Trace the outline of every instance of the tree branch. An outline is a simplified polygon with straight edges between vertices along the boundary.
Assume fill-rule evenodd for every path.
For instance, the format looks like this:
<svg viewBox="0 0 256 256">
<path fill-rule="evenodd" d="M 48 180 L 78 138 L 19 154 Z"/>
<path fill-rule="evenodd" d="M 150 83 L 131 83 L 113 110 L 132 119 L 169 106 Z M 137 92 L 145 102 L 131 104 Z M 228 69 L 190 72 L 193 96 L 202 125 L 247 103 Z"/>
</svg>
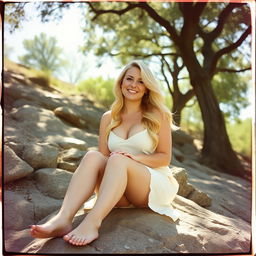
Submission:
<svg viewBox="0 0 256 256">
<path fill-rule="evenodd" d="M 148 3 L 144 2 L 140 2 L 138 5 L 138 6 L 146 11 L 150 17 L 154 20 L 159 24 L 165 28 L 169 33 L 171 38 L 175 43 L 179 44 L 180 39 L 178 35 L 176 30 L 175 29 L 170 23 L 170 22 L 165 19 L 156 12 Z"/>
<path fill-rule="evenodd" d="M 89 2 L 88 3 L 88 4 L 91 9 L 95 14 L 96 15 L 92 18 L 92 22 L 93 21 L 99 16 L 103 14 L 109 13 L 113 13 L 121 16 L 122 15 L 127 12 L 134 8 L 139 7 L 139 4 L 134 4 L 126 3 L 129 5 L 125 8 L 120 10 L 115 10 L 111 9 L 107 10 L 99 9 L 94 8 L 93 3 Z"/>
<path fill-rule="evenodd" d="M 222 72 L 236 73 L 243 72 L 250 70 L 251 70 L 251 66 L 243 69 L 238 70 L 234 69 L 222 68 L 216 68 L 216 69 L 215 73 Z"/>
<path fill-rule="evenodd" d="M 173 98 L 174 94 L 173 91 L 172 91 L 168 80 L 165 74 L 164 69 L 164 57 L 162 57 L 160 58 L 161 64 L 161 71 L 163 76 L 168 88 L 169 92 Z"/>
<path fill-rule="evenodd" d="M 186 40 L 194 40 L 196 33 L 198 29 L 198 25 L 200 16 L 202 13 L 207 3 L 202 3 L 202 2 L 194 4 L 185 2 L 187 3 L 179 3 L 179 7 L 182 13 L 183 13 L 184 21 L 183 26 L 181 32 L 181 38 L 185 39 Z"/>
<path fill-rule="evenodd" d="M 215 28 L 215 29 L 208 33 L 202 32 L 203 33 L 203 37 L 207 43 L 211 43 L 220 35 L 227 20 L 229 16 L 235 8 L 243 6 L 245 4 L 237 3 L 229 3 L 221 12 L 218 17 L 218 22 L 216 27 Z"/>
<path fill-rule="evenodd" d="M 228 46 L 223 48 L 217 52 L 215 54 L 213 58 L 212 65 L 211 63 L 210 73 L 213 74 L 214 74 L 218 60 L 224 55 L 231 52 L 232 51 L 237 48 L 238 48 L 251 32 L 251 24 L 244 32 L 236 42 Z"/>
</svg>

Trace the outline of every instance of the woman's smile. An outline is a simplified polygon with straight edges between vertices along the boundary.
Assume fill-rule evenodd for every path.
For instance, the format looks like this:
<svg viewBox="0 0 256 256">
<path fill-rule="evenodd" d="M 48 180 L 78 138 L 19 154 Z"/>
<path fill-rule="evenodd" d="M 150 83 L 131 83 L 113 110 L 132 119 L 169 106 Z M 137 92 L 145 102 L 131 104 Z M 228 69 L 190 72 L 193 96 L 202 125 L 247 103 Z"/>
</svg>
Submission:
<svg viewBox="0 0 256 256">
<path fill-rule="evenodd" d="M 139 92 L 133 89 L 127 89 L 128 92 L 132 94 L 135 94 Z"/>
<path fill-rule="evenodd" d="M 126 73 L 122 83 L 121 89 L 123 94 L 126 99 L 135 100 L 141 100 L 146 91 L 146 87 L 143 81 L 142 82 L 141 74 L 140 70 L 136 67 L 131 67 Z"/>
</svg>

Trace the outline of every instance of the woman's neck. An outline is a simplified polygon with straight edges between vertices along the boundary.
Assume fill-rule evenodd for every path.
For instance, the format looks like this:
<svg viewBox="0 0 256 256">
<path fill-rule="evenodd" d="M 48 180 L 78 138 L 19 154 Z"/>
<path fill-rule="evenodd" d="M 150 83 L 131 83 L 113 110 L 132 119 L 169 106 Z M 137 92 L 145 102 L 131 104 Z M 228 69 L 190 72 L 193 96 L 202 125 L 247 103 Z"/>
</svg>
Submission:
<svg viewBox="0 0 256 256">
<path fill-rule="evenodd" d="M 136 102 L 132 101 L 134 102 L 130 101 L 125 101 L 123 111 L 123 113 L 128 114 L 136 113 L 141 112 L 142 108 L 141 110 L 141 103 L 140 101 Z"/>
</svg>

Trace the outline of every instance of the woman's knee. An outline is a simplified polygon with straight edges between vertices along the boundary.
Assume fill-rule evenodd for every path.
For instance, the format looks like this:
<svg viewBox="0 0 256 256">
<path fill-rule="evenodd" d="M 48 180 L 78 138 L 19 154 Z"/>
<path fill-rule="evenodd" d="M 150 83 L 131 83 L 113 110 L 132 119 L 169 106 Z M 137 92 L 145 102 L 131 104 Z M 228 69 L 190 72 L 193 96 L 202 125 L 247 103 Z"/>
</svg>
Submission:
<svg viewBox="0 0 256 256">
<path fill-rule="evenodd" d="M 112 155 L 111 155 L 108 160 L 108 164 L 112 164 L 116 166 L 120 166 L 120 165 L 122 166 L 127 163 L 127 159 L 128 159 L 127 157 L 117 153 Z"/>
<path fill-rule="evenodd" d="M 82 159 L 81 162 L 83 164 L 94 164 L 105 165 L 107 161 L 107 157 L 102 154 L 101 152 L 93 150 L 89 150 L 91 151 L 88 151 Z"/>
</svg>

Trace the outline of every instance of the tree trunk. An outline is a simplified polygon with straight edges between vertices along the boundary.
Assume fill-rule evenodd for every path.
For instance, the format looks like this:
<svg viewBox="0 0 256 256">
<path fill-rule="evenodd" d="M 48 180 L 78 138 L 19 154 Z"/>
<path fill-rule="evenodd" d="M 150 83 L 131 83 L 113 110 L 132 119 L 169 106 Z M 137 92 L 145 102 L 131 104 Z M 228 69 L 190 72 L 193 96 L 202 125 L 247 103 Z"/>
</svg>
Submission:
<svg viewBox="0 0 256 256">
<path fill-rule="evenodd" d="M 191 83 L 195 91 L 201 111 L 204 124 L 204 140 L 202 152 L 202 158 L 203 162 L 213 168 L 221 170 L 234 175 L 240 176 L 244 176 L 244 169 L 239 160 L 237 156 L 233 150 L 227 134 L 224 117 L 219 107 L 218 101 L 215 96 L 211 85 L 211 81 L 209 77 L 203 75 L 202 76 L 203 72 L 199 73 L 195 72 L 197 73 L 191 74 Z"/>
<path fill-rule="evenodd" d="M 180 126 L 181 120 L 181 116 L 182 110 L 183 110 L 185 106 L 188 101 L 188 99 L 184 97 L 181 97 L 185 95 L 181 95 L 183 94 L 175 95 L 175 93 L 172 99 L 173 99 L 172 111 L 173 115 L 173 120 L 175 124 L 175 125 Z M 191 97 L 192 99 L 192 96 Z"/>
</svg>

